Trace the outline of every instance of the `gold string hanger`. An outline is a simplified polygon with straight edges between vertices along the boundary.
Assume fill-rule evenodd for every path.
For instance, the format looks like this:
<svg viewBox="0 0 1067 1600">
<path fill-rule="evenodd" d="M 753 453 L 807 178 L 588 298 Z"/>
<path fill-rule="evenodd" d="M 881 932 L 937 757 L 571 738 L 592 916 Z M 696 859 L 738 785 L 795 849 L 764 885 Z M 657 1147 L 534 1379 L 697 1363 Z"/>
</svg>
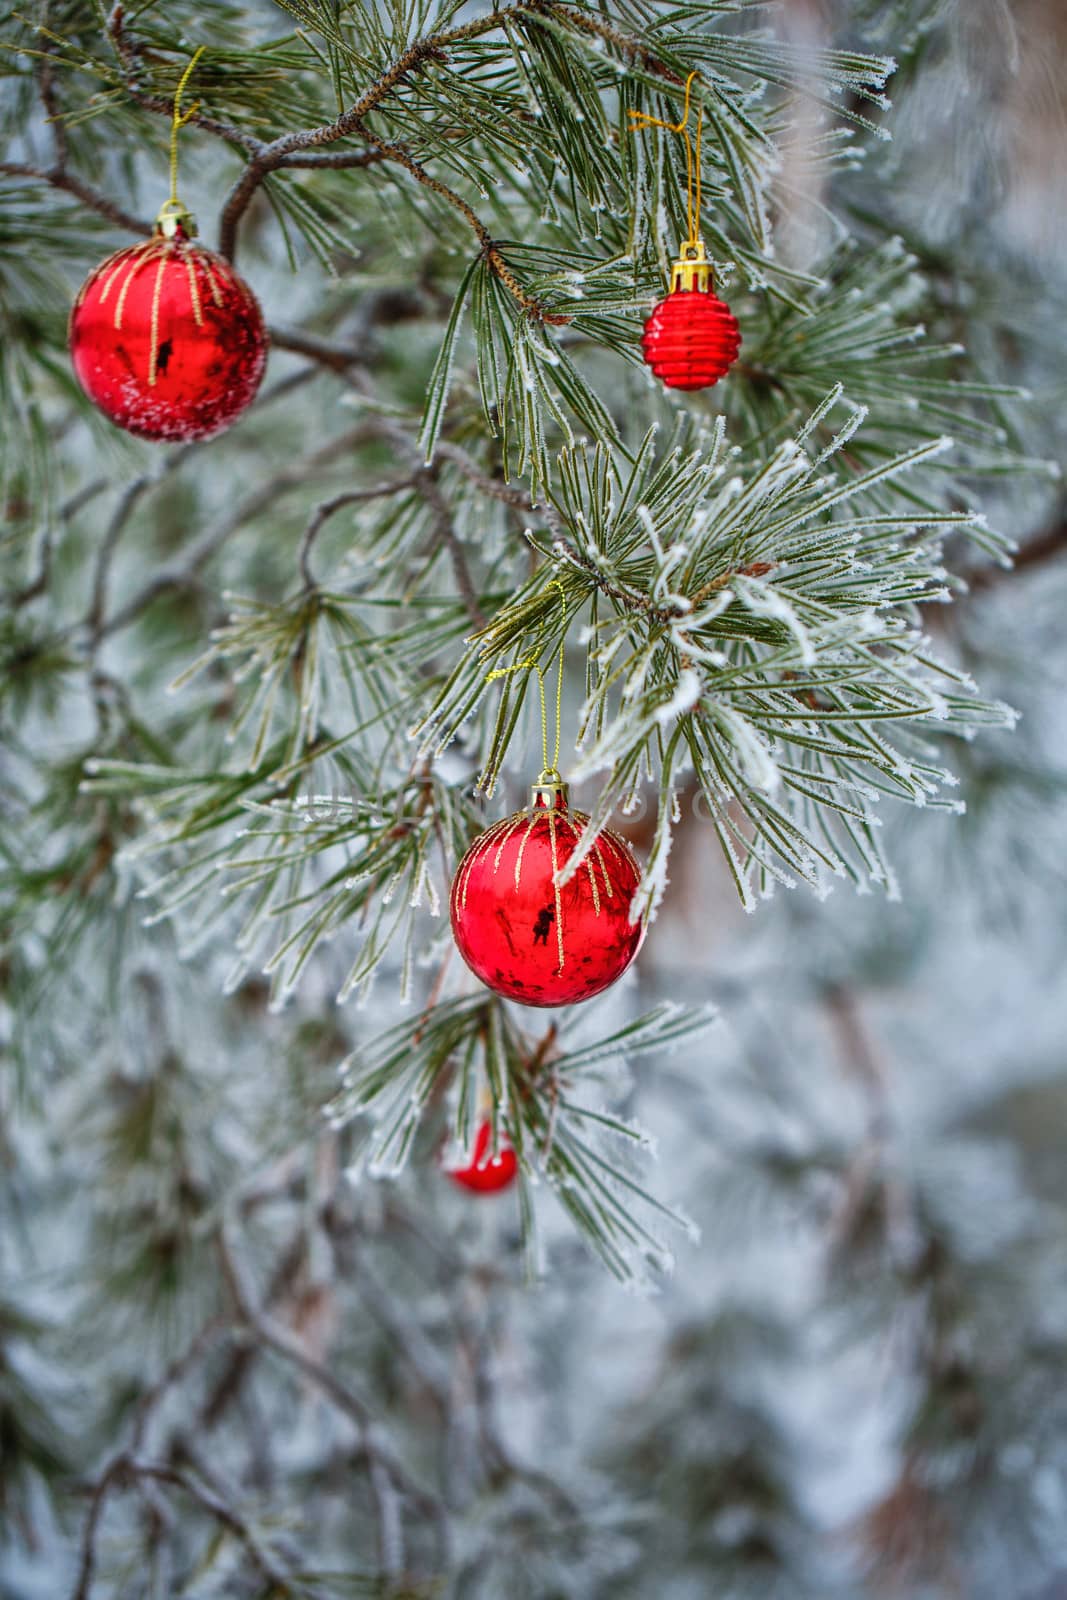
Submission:
<svg viewBox="0 0 1067 1600">
<path fill-rule="evenodd" d="M 644 112 L 629 110 L 632 131 L 647 127 L 657 127 L 685 138 L 687 181 L 687 237 L 681 244 L 679 256 L 672 269 L 671 290 L 709 290 L 712 286 L 712 270 L 700 232 L 702 200 L 701 148 L 703 113 L 702 107 L 697 108 L 695 136 L 690 132 L 692 82 L 700 76 L 699 70 L 692 70 L 686 80 L 682 117 L 676 124 Z"/>
<path fill-rule="evenodd" d="M 549 586 L 559 590 L 563 624 L 558 654 L 555 717 L 555 737 L 553 755 L 549 760 L 548 721 L 545 681 L 552 664 L 542 668 L 540 661 L 540 651 L 546 627 L 545 618 L 541 619 L 535 651 L 525 659 L 506 667 L 491 669 L 486 676 L 487 683 L 520 671 L 534 671 L 538 677 L 542 740 L 543 767 L 534 785 L 534 791 L 543 790 L 555 791 L 565 787 L 558 766 L 561 744 L 561 724 L 564 660 L 566 636 L 566 601 L 564 588 L 560 580 L 553 580 Z"/>
<path fill-rule="evenodd" d="M 179 199 L 177 191 L 178 165 L 178 143 L 180 131 L 199 111 L 201 102 L 197 101 L 186 111 L 182 113 L 182 103 L 185 91 L 196 67 L 206 47 L 200 45 L 193 55 L 179 80 L 174 99 L 170 133 L 169 165 L 170 169 L 170 193 L 157 218 L 157 225 L 164 237 L 173 238 L 179 226 L 189 233 L 196 233 L 195 219 Z"/>
</svg>

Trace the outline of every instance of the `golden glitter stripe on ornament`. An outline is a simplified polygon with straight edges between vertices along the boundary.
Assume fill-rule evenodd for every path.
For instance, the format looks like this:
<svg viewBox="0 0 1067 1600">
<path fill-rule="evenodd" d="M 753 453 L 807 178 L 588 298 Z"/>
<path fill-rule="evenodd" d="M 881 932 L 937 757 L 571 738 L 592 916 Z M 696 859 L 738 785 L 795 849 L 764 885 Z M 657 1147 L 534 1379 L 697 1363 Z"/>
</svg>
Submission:
<svg viewBox="0 0 1067 1600">
<path fill-rule="evenodd" d="M 584 865 L 588 874 L 593 901 L 595 914 L 599 916 L 601 908 L 599 891 L 590 859 L 587 857 Z M 565 821 L 571 829 L 576 843 L 580 840 L 582 831 L 572 817 L 566 814 L 561 814 L 561 821 Z M 603 872 L 603 865 L 601 861 L 601 867 Z M 594 844 L 593 849 L 598 848 Z"/>
<path fill-rule="evenodd" d="M 599 915 L 601 910 L 600 891 L 596 882 L 596 878 L 591 859 L 587 857 L 586 862 L 594 905 L 595 914 Z M 604 890 L 606 898 L 610 898 L 612 893 L 603 862 L 595 845 L 593 850 L 597 855 L 604 881 Z"/>
<path fill-rule="evenodd" d="M 453 897 L 458 904 L 465 907 L 466 903 L 466 887 L 475 858 L 469 851 L 462 860 L 453 885 Z"/>
<path fill-rule="evenodd" d="M 552 858 L 553 882 L 559 965 L 559 972 L 563 971 L 565 963 L 561 892 L 558 880 L 559 865 L 558 860 L 556 825 L 556 812 L 554 807 L 548 811 Z"/>
<path fill-rule="evenodd" d="M 595 847 L 604 877 L 606 894 L 611 899 L 614 895 L 614 889 L 610 872 L 602 850 L 603 847 L 609 847 L 616 859 L 616 864 L 626 864 L 617 847 L 615 837 L 608 828 L 598 839 Z"/>
<path fill-rule="evenodd" d="M 215 263 L 205 258 L 201 258 L 201 266 L 207 280 L 215 306 L 221 308 L 223 304 L 223 294 L 218 282 L 217 274 L 220 270 Z M 227 277 L 231 286 L 235 285 L 234 275 L 227 270 Z"/>
<path fill-rule="evenodd" d="M 509 817 L 499 821 L 482 836 L 479 849 L 469 853 L 461 867 L 456 886 L 460 894 L 460 904 L 465 908 L 468 882 L 474 867 L 492 846 L 499 832 L 514 827 L 514 819 Z"/>
<path fill-rule="evenodd" d="M 148 373 L 148 385 L 153 388 L 156 382 L 159 341 L 159 311 L 163 278 L 168 259 L 164 256 L 159 260 L 153 291 L 150 326 L 150 347 Z"/>
<path fill-rule="evenodd" d="M 121 329 L 124 307 L 129 288 L 135 275 L 146 262 L 139 261 L 131 265 L 122 283 L 116 302 L 113 324 L 116 331 Z"/>
<path fill-rule="evenodd" d="M 608 899 L 613 898 L 614 891 L 601 848 L 601 836 L 598 836 L 591 848 L 591 854 L 594 854 L 598 862 L 604 882 L 604 892 Z"/>
<path fill-rule="evenodd" d="M 608 829 L 606 837 L 606 841 L 610 843 L 620 866 L 624 868 L 628 867 L 632 869 L 639 882 L 641 875 L 641 869 L 636 857 L 625 840 Z"/>
<path fill-rule="evenodd" d="M 522 864 L 527 843 L 532 832 L 538 820 L 538 812 L 534 811 L 531 816 L 517 854 L 514 878 L 516 892 L 520 887 L 520 879 Z M 500 854 L 498 851 L 497 864 L 499 866 Z"/>
<path fill-rule="evenodd" d="M 184 258 L 189 284 L 194 321 L 198 327 L 203 327 L 204 323 L 199 286 L 196 271 L 196 264 L 191 252 L 184 252 Z"/>
<path fill-rule="evenodd" d="M 138 245 L 114 252 L 97 270 L 92 276 L 93 280 L 98 279 L 103 272 L 114 263 L 113 268 L 100 292 L 99 299 L 101 305 L 105 302 L 115 281 L 119 276 L 125 266 L 131 272 L 138 263 L 135 258 L 141 257 L 153 248 L 157 242 L 153 237 Z"/>
<path fill-rule="evenodd" d="M 134 259 L 130 259 L 130 253 L 126 253 L 126 259 L 120 263 L 109 277 L 100 294 L 100 305 L 105 303 L 115 282 L 126 268 L 116 304 L 114 323 L 116 330 L 121 329 L 121 321 L 127 293 L 130 285 L 137 272 L 152 259 L 157 240 L 149 240 L 144 245 L 136 247 L 132 253 Z"/>
<path fill-rule="evenodd" d="M 100 276 L 113 262 L 117 262 L 120 257 L 125 258 L 129 252 L 127 248 L 114 252 L 101 263 L 99 268 L 83 282 L 73 303 L 72 312 L 80 306 L 85 300 L 88 288 L 98 280 Z"/>
<path fill-rule="evenodd" d="M 605 896 L 609 899 L 613 897 L 614 891 L 601 848 L 601 840 L 606 837 L 610 838 L 610 834 L 599 833 L 591 846 L 590 856 L 586 862 L 590 875 L 596 909 L 598 915 L 600 910 L 599 897 L 596 885 L 592 864 L 590 857 L 595 856 L 601 872 Z"/>
<path fill-rule="evenodd" d="M 626 840 L 609 830 L 607 836 L 610 840 L 616 852 L 624 863 L 630 865 L 639 876 L 641 869 L 637 857 Z"/>
<path fill-rule="evenodd" d="M 523 813 L 505 819 L 504 830 L 495 853 L 493 867 L 494 875 L 499 869 L 503 852 L 510 840 L 521 826 Z"/>
</svg>

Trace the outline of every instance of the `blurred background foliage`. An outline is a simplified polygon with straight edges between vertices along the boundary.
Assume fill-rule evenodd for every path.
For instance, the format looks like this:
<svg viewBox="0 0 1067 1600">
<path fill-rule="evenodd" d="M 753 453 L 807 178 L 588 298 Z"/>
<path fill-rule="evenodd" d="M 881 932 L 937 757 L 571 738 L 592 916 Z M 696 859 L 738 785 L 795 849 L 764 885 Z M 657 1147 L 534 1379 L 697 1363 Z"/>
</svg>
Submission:
<svg viewBox="0 0 1067 1600">
<path fill-rule="evenodd" d="M 246 903 L 200 894 L 239 828 L 266 831 L 269 886 L 283 902 L 306 836 L 248 807 L 312 785 L 337 801 L 315 827 L 375 832 L 356 801 L 370 793 L 406 824 L 386 845 L 381 870 L 415 876 L 423 859 L 424 777 L 393 772 L 401 736 L 319 750 L 310 731 L 363 729 L 447 675 L 474 623 L 416 487 L 324 523 L 311 557 L 326 591 L 293 590 L 302 532 L 326 496 L 413 474 L 453 300 L 477 245 L 456 207 L 386 166 L 271 172 L 242 219 L 240 258 L 276 326 L 270 377 L 248 425 L 200 450 L 149 451 L 81 405 L 65 362 L 65 308 L 81 274 L 126 234 L 78 191 L 25 175 L 61 167 L 142 224 L 164 191 L 166 100 L 178 65 L 211 33 L 194 92 L 228 131 L 184 135 L 183 191 L 208 228 L 255 142 L 338 115 L 408 38 L 442 22 L 421 5 L 134 5 L 124 13 L 132 65 L 96 4 L 55 0 L 3 14 L 5 173 L 0 190 L 0 379 L 5 613 L 0 628 L 0 1593 L 8 1600 L 90 1593 L 119 1597 L 349 1595 L 757 1600 L 896 1594 L 915 1600 L 1057 1600 L 1067 1592 L 1067 1175 L 1067 992 L 1063 979 L 1067 845 L 1067 515 L 1055 464 L 1064 461 L 1067 20 L 1057 0 L 783 0 L 777 7 L 619 2 L 602 10 L 634 30 L 708 27 L 693 58 L 712 72 L 721 34 L 756 65 L 709 155 L 710 247 L 736 266 L 726 291 L 745 319 L 748 373 L 727 396 L 732 442 L 785 438 L 837 381 L 872 413 L 854 448 L 867 468 L 939 430 L 958 434 L 963 452 L 885 490 L 887 511 L 962 513 L 980 499 L 989 528 L 946 530 L 943 563 L 953 603 L 924 611 L 942 656 L 1020 714 L 1017 728 L 951 741 L 964 811 L 885 814 L 899 894 L 777 892 L 747 918 L 689 778 L 658 918 L 631 980 L 561 1036 L 566 1060 L 643 1024 L 671 1052 L 605 1051 L 589 1106 L 648 1132 L 677 1265 L 643 1298 L 602 1271 L 544 1185 L 477 1205 L 441 1178 L 447 1108 L 431 1095 L 398 1181 L 344 1180 L 366 1157 L 366 1126 L 322 1122 L 346 1057 L 368 1075 L 423 1043 L 415 1007 L 398 1023 L 401 983 L 424 1001 L 445 947 L 385 942 L 356 894 L 362 933 L 316 949 L 284 1010 Z M 546 115 L 528 120 L 498 37 L 397 97 L 385 128 L 512 238 L 517 150 L 531 222 L 507 255 L 529 293 L 572 315 L 581 376 L 564 398 L 582 430 L 637 448 L 654 402 L 625 355 L 681 219 L 682 189 L 661 145 L 609 160 L 574 114 L 603 129 L 652 87 L 548 36 L 531 55 L 529 90 Z M 467 494 L 464 467 L 445 456 L 442 478 L 483 609 L 509 601 L 527 505 Z M 538 402 L 516 440 L 532 480 L 559 440 L 549 348 L 489 275 L 470 292 L 478 340 L 527 341 Z M 497 472 L 470 347 L 457 345 L 444 441 Z M 433 804 L 454 850 L 479 823 L 470 785 L 492 723 L 463 733 Z M 442 1048 L 489 1049 L 477 1000 L 439 1007 Z M 862 50 L 896 57 L 883 112 L 848 63 Z M 362 1010 L 333 1004 L 338 989 L 369 948 L 381 968 Z M 656 847 L 654 789 L 626 824 L 645 852 Z M 373 391 L 330 373 L 338 345 L 374 371 Z M 832 118 L 814 61 L 826 47 L 842 52 Z M 251 705 L 265 661 L 283 685 L 273 714 Z M 507 1032 L 492 1060 L 518 1071 L 533 1043 Z M 631 1217 L 625 1207 L 591 1241 L 609 1261 Z M 303 671 L 311 627 L 320 646 L 312 718 Z M 889 336 L 921 322 L 940 359 Z M 164 829 L 164 855 L 137 856 L 148 819 Z M 1019 546 L 1011 571 L 994 560 L 1001 534 Z M 569 715 L 585 692 L 574 650 Z M 751 114 L 768 143 L 736 131 Z"/>
</svg>

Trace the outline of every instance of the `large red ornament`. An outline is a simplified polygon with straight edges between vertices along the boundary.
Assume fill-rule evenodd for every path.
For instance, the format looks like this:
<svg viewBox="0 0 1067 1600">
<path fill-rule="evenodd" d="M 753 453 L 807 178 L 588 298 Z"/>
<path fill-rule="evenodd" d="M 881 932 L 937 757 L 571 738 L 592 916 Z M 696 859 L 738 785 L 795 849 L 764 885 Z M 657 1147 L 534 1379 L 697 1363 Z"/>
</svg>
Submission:
<svg viewBox="0 0 1067 1600">
<path fill-rule="evenodd" d="M 544 775 L 532 791 L 531 806 L 496 824 L 475 840 L 459 865 L 452 884 L 450 909 L 453 932 L 463 959 L 484 984 L 502 996 L 532 1006 L 557 1006 L 587 1000 L 615 982 L 634 958 L 642 939 L 642 926 L 630 921 L 630 906 L 640 881 L 640 869 L 626 842 L 609 829 L 603 830 L 579 870 L 561 887 L 554 879 L 572 855 L 588 817 L 568 810 L 565 786 L 553 775 Z"/>
<path fill-rule="evenodd" d="M 187 441 L 209 438 L 231 425 L 255 397 L 266 364 L 267 336 L 260 308 L 250 288 L 223 258 L 196 243 L 191 236 L 196 227 L 188 213 L 164 208 L 151 239 L 113 254 L 91 273 L 79 292 L 70 316 L 69 341 L 75 375 L 88 396 L 114 423 L 133 434 L 154 440 Z"/>
<path fill-rule="evenodd" d="M 658 304 L 645 324 L 642 346 L 646 362 L 666 387 L 690 391 L 715 385 L 737 358 L 741 344 L 739 325 L 730 310 L 713 292 L 710 267 L 703 242 L 683 246 L 682 255 L 673 267 L 671 289 L 666 298 Z"/>
<path fill-rule="evenodd" d="M 465 1167 L 448 1169 L 448 1174 L 457 1184 L 477 1192 L 495 1192 L 507 1187 L 516 1179 L 518 1167 L 517 1158 L 512 1147 L 502 1140 L 497 1155 L 490 1155 L 491 1126 L 488 1120 L 478 1128 L 469 1164 Z"/>
</svg>

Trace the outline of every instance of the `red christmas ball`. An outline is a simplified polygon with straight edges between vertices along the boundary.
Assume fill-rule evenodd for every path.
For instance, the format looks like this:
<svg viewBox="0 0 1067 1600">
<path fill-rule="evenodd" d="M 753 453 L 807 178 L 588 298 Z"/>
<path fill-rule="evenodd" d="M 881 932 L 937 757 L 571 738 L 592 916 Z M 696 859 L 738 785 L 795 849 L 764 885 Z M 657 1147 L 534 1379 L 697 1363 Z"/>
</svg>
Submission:
<svg viewBox="0 0 1067 1600">
<path fill-rule="evenodd" d="M 640 869 L 626 842 L 605 828 L 577 872 L 561 887 L 554 879 L 573 854 L 587 817 L 568 810 L 563 784 L 540 784 L 534 786 L 532 805 L 483 832 L 468 849 L 454 876 L 450 900 L 451 925 L 459 951 L 472 971 L 495 993 L 530 1006 L 557 1006 L 587 1000 L 615 982 L 634 958 L 642 939 L 642 926 L 630 920 L 630 905 L 640 881 Z"/>
<path fill-rule="evenodd" d="M 737 358 L 741 343 L 739 325 L 727 306 L 710 290 L 674 289 L 656 307 L 645 324 L 642 346 L 645 360 L 666 387 L 690 391 L 712 386 L 719 381 Z"/>
<path fill-rule="evenodd" d="M 169 235 L 159 230 L 151 239 L 113 254 L 91 273 L 78 294 L 70 316 L 69 341 L 75 376 L 90 399 L 117 425 L 138 436 L 156 440 L 185 441 L 209 438 L 231 425 L 253 400 L 266 366 L 267 336 L 260 308 L 250 288 L 223 258 L 196 243 L 180 224 L 172 224 Z"/>
<path fill-rule="evenodd" d="M 482 1123 L 477 1132 L 469 1164 L 465 1167 L 448 1169 L 448 1174 L 456 1183 L 473 1191 L 483 1193 L 499 1191 L 509 1186 L 517 1177 L 518 1165 L 514 1150 L 502 1140 L 496 1156 L 490 1154 L 491 1124 L 487 1121 Z"/>
</svg>

